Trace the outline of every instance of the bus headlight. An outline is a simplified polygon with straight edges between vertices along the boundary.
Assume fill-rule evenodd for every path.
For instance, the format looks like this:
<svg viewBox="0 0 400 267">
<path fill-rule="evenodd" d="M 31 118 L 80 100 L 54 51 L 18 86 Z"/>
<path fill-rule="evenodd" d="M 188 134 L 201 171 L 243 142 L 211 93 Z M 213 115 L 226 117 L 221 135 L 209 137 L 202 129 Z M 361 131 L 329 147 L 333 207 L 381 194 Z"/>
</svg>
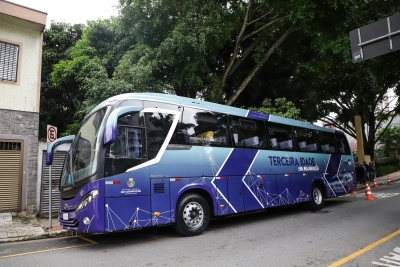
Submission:
<svg viewBox="0 0 400 267">
<path fill-rule="evenodd" d="M 91 191 L 84 196 L 79 203 L 77 208 L 76 211 L 77 212 L 87 207 L 90 202 L 99 195 L 100 191 L 96 189 Z"/>
</svg>

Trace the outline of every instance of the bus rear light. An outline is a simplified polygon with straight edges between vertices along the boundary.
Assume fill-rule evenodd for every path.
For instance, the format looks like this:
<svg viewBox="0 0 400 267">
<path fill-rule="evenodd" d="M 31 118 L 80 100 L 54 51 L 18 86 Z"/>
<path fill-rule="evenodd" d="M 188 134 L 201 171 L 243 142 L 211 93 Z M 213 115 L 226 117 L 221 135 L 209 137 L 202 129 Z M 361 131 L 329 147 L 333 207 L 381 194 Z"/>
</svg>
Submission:
<svg viewBox="0 0 400 267">
<path fill-rule="evenodd" d="M 329 175 L 331 173 L 327 172 L 326 171 L 325 175 Z"/>
<path fill-rule="evenodd" d="M 217 176 L 216 179 L 224 180 L 225 178 L 225 176 Z"/>
<path fill-rule="evenodd" d="M 308 173 L 303 173 L 303 176 L 308 176 Z"/>
<path fill-rule="evenodd" d="M 170 181 L 181 181 L 181 178 L 171 178 Z"/>
<path fill-rule="evenodd" d="M 285 174 L 285 177 L 290 177 L 292 175 L 290 174 Z"/>
<path fill-rule="evenodd" d="M 257 178 L 261 178 L 260 179 L 264 178 L 264 175 L 257 175 Z"/>
</svg>

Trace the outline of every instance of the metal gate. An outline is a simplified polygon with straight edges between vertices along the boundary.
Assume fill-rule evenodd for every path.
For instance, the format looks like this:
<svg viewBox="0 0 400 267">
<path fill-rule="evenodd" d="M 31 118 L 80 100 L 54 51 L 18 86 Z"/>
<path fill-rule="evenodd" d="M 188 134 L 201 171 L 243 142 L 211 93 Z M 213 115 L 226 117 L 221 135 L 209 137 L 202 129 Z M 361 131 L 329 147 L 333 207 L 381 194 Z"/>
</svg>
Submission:
<svg viewBox="0 0 400 267">
<path fill-rule="evenodd" d="M 19 140 L 0 140 L 0 212 L 17 211 L 21 211 L 22 175 L 23 151 L 23 141 Z"/>
<path fill-rule="evenodd" d="M 57 213 L 59 209 L 59 195 L 60 197 L 59 188 L 59 180 L 64 160 L 67 152 L 61 151 L 57 151 L 53 153 L 52 170 L 52 199 L 51 203 L 52 209 L 52 214 Z M 40 215 L 49 215 L 49 166 L 46 165 L 46 152 L 45 150 L 43 155 L 42 170 L 42 177 L 41 196 Z"/>
</svg>

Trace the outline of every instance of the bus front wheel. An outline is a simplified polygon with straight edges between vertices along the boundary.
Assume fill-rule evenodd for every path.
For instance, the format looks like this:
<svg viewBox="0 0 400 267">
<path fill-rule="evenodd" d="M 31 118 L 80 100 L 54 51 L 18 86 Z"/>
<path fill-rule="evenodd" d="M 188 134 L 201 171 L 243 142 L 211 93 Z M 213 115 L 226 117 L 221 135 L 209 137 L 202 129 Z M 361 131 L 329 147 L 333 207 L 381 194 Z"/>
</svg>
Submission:
<svg viewBox="0 0 400 267">
<path fill-rule="evenodd" d="M 322 189 L 322 186 L 321 186 L 317 184 L 313 184 L 312 189 L 311 201 L 309 202 L 309 206 L 311 210 L 320 210 L 323 208 L 324 204 L 324 197 Z"/>
<path fill-rule="evenodd" d="M 201 195 L 192 193 L 182 197 L 179 201 L 177 207 L 176 217 L 176 221 L 174 225 L 175 230 L 180 234 L 186 236 L 194 236 L 202 234 L 207 227 L 210 219 L 210 212 L 209 207 L 207 202 Z"/>
</svg>

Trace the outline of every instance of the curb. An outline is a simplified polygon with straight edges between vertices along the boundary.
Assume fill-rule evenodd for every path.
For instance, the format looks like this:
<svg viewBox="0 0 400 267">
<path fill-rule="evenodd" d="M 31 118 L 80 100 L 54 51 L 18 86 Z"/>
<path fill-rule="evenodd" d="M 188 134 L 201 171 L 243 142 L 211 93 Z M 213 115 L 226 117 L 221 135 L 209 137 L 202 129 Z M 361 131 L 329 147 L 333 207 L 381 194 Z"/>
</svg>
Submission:
<svg viewBox="0 0 400 267">
<path fill-rule="evenodd" d="M 15 242 L 19 241 L 23 241 L 34 240 L 51 238 L 66 237 L 72 236 L 74 235 L 73 232 L 66 230 L 61 230 L 63 231 L 45 232 L 40 234 L 28 235 L 23 236 L 19 237 L 8 238 L 0 239 L 0 244 L 5 243 Z"/>
</svg>

